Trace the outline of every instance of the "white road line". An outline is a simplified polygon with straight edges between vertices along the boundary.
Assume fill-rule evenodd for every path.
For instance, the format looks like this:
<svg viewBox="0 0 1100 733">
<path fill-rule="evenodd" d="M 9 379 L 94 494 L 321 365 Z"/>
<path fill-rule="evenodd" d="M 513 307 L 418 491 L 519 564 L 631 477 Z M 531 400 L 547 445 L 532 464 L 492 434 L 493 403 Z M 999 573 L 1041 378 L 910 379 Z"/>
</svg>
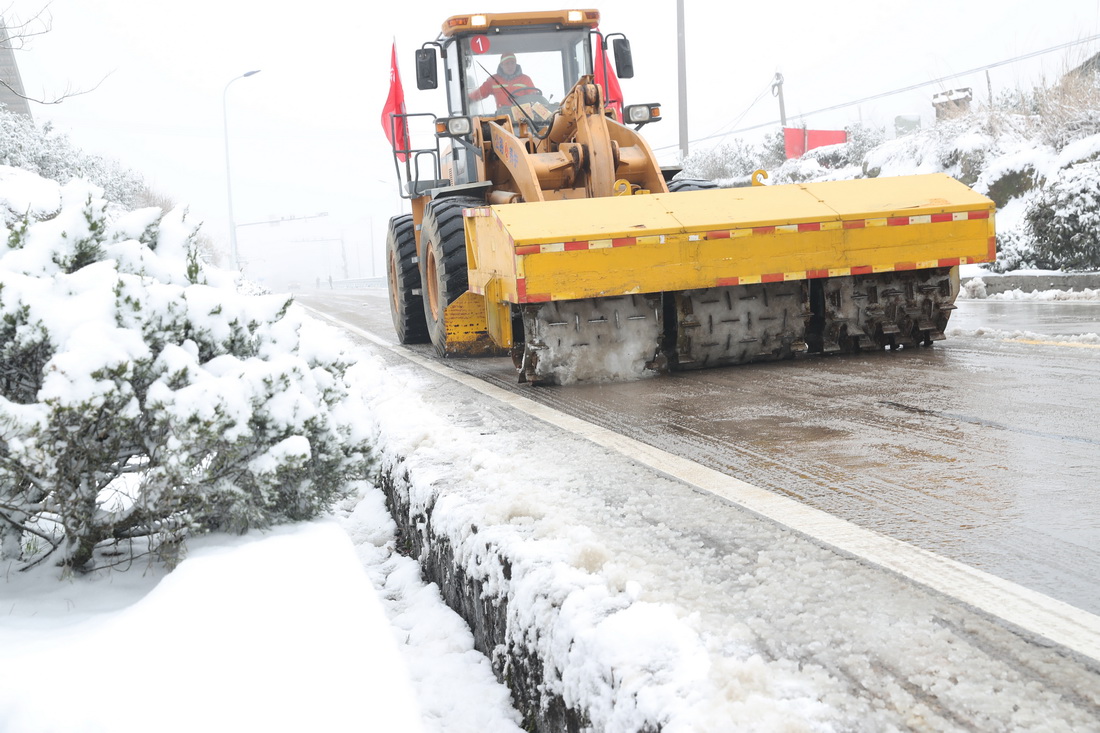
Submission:
<svg viewBox="0 0 1100 733">
<path fill-rule="evenodd" d="M 853 557 L 885 569 L 1033 634 L 1100 662 L 1100 617 L 993 575 L 864 528 L 675 455 L 540 404 L 382 340 L 375 335 L 308 307 L 313 314 L 325 319 L 423 367 L 550 424 L 622 454 L 657 471 L 725 499 L 749 511 Z"/>
</svg>

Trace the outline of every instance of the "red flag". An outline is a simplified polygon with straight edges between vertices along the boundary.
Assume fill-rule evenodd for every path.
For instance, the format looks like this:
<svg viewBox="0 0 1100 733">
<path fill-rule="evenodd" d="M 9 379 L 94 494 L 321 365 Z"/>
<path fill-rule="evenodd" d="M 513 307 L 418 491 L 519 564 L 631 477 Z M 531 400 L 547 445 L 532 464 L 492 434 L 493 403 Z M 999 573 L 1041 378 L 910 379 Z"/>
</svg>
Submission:
<svg viewBox="0 0 1100 733">
<path fill-rule="evenodd" d="M 594 82 L 603 90 L 606 104 L 615 110 L 617 120 L 622 122 L 623 106 L 623 97 L 618 79 L 603 46 L 603 41 L 602 37 L 597 37 L 598 41 L 596 46 L 595 57 Z"/>
<path fill-rule="evenodd" d="M 397 64 L 396 45 L 394 41 L 391 53 L 390 86 L 389 93 L 381 117 L 381 122 L 388 140 L 395 150 L 407 150 L 409 137 L 407 122 L 407 118 L 402 117 L 394 119 L 394 115 L 405 115 L 405 109 L 404 95 Z M 405 153 L 397 152 L 397 159 L 405 163 L 407 157 Z"/>
</svg>

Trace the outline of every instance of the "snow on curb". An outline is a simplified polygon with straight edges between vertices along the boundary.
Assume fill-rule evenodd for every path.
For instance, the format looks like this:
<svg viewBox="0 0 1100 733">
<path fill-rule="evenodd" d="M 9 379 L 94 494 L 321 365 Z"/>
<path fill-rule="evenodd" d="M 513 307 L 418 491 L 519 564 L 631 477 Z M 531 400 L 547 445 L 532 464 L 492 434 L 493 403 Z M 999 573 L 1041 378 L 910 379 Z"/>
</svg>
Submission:
<svg viewBox="0 0 1100 733">
<path fill-rule="evenodd" d="M 1088 725 L 1092 710 L 1073 701 L 1100 695 L 1100 678 L 1083 663 L 891 574 L 869 567 L 574 435 L 550 426 L 433 373 L 408 364 L 384 349 L 364 355 L 351 377 L 363 387 L 381 456 L 381 480 L 402 544 L 472 629 L 474 642 L 509 689 L 526 731 L 590 730 L 604 733 L 872 729 L 950 728 L 962 721 L 982 729 L 1019 729 L 1036 720 L 1052 721 L 1052 729 L 1070 731 Z"/>
<path fill-rule="evenodd" d="M 947 336 L 962 336 L 1007 341 L 1018 341 L 1081 345 L 1100 345 L 1100 334 L 1093 333 L 1083 334 L 1065 334 L 1051 335 L 1019 330 L 1009 331 L 985 328 L 973 329 L 966 329 L 956 328 L 947 330 Z"/>
<path fill-rule="evenodd" d="M 962 279 L 959 299 L 1034 301 L 1100 301 L 1100 288 L 1096 287 L 1100 277 L 1095 274 L 1078 274 L 1051 273 L 1038 275 L 983 275 Z"/>
<path fill-rule="evenodd" d="M 517 445 L 477 446 L 460 430 L 435 413 L 420 415 L 423 431 L 402 449 L 390 433 L 383 456 L 382 482 L 404 539 L 429 576 L 438 581 L 446 601 L 470 623 L 478 648 L 491 658 L 499 677 L 509 682 L 514 703 L 524 715 L 524 729 L 553 730 L 654 731 L 701 698 L 709 668 L 707 654 L 697 634 L 672 605 L 638 601 L 638 584 L 627 581 L 617 588 L 589 569 L 599 567 L 605 556 L 598 543 L 584 528 L 555 526 L 551 535 L 537 525 L 546 514 L 537 501 L 537 477 L 518 464 L 513 472 L 506 469 L 508 457 L 522 452 Z M 399 412 L 405 422 L 413 402 L 408 395 L 397 404 L 384 395 L 373 406 L 391 431 L 401 423 L 385 419 Z M 502 497 L 496 507 L 462 496 L 470 490 Z M 514 486 L 501 486 L 498 477 L 513 475 Z M 466 454 L 465 465 L 456 464 L 454 456 Z"/>
</svg>

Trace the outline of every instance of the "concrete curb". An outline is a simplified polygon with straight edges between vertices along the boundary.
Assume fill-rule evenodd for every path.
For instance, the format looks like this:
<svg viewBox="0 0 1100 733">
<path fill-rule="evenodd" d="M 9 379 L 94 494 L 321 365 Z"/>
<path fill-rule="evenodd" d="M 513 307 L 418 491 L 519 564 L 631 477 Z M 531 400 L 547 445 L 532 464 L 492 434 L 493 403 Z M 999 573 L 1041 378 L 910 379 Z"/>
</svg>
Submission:
<svg viewBox="0 0 1100 733">
<path fill-rule="evenodd" d="M 964 285 L 972 280 L 979 278 L 984 282 L 987 295 L 998 294 L 1018 289 L 1027 293 L 1035 291 L 1060 290 L 1065 291 L 1071 290 L 1080 291 L 1087 289 L 1100 289 L 1100 273 L 1081 273 L 1015 274 L 1004 275 L 989 273 L 974 277 L 964 277 L 960 279 Z"/>
</svg>

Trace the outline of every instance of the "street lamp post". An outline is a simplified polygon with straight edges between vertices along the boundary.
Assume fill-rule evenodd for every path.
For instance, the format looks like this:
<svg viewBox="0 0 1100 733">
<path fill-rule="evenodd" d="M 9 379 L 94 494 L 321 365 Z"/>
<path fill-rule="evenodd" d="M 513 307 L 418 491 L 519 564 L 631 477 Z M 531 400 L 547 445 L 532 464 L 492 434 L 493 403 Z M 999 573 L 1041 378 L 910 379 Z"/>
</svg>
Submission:
<svg viewBox="0 0 1100 733">
<path fill-rule="evenodd" d="M 240 270 L 240 265 L 237 246 L 236 229 L 233 212 L 228 133 L 227 100 L 227 95 L 229 87 L 234 81 L 257 74 L 261 70 L 252 70 L 232 79 L 227 83 L 223 92 L 223 123 L 226 165 L 226 176 L 230 241 L 232 265 L 235 270 Z"/>
</svg>

